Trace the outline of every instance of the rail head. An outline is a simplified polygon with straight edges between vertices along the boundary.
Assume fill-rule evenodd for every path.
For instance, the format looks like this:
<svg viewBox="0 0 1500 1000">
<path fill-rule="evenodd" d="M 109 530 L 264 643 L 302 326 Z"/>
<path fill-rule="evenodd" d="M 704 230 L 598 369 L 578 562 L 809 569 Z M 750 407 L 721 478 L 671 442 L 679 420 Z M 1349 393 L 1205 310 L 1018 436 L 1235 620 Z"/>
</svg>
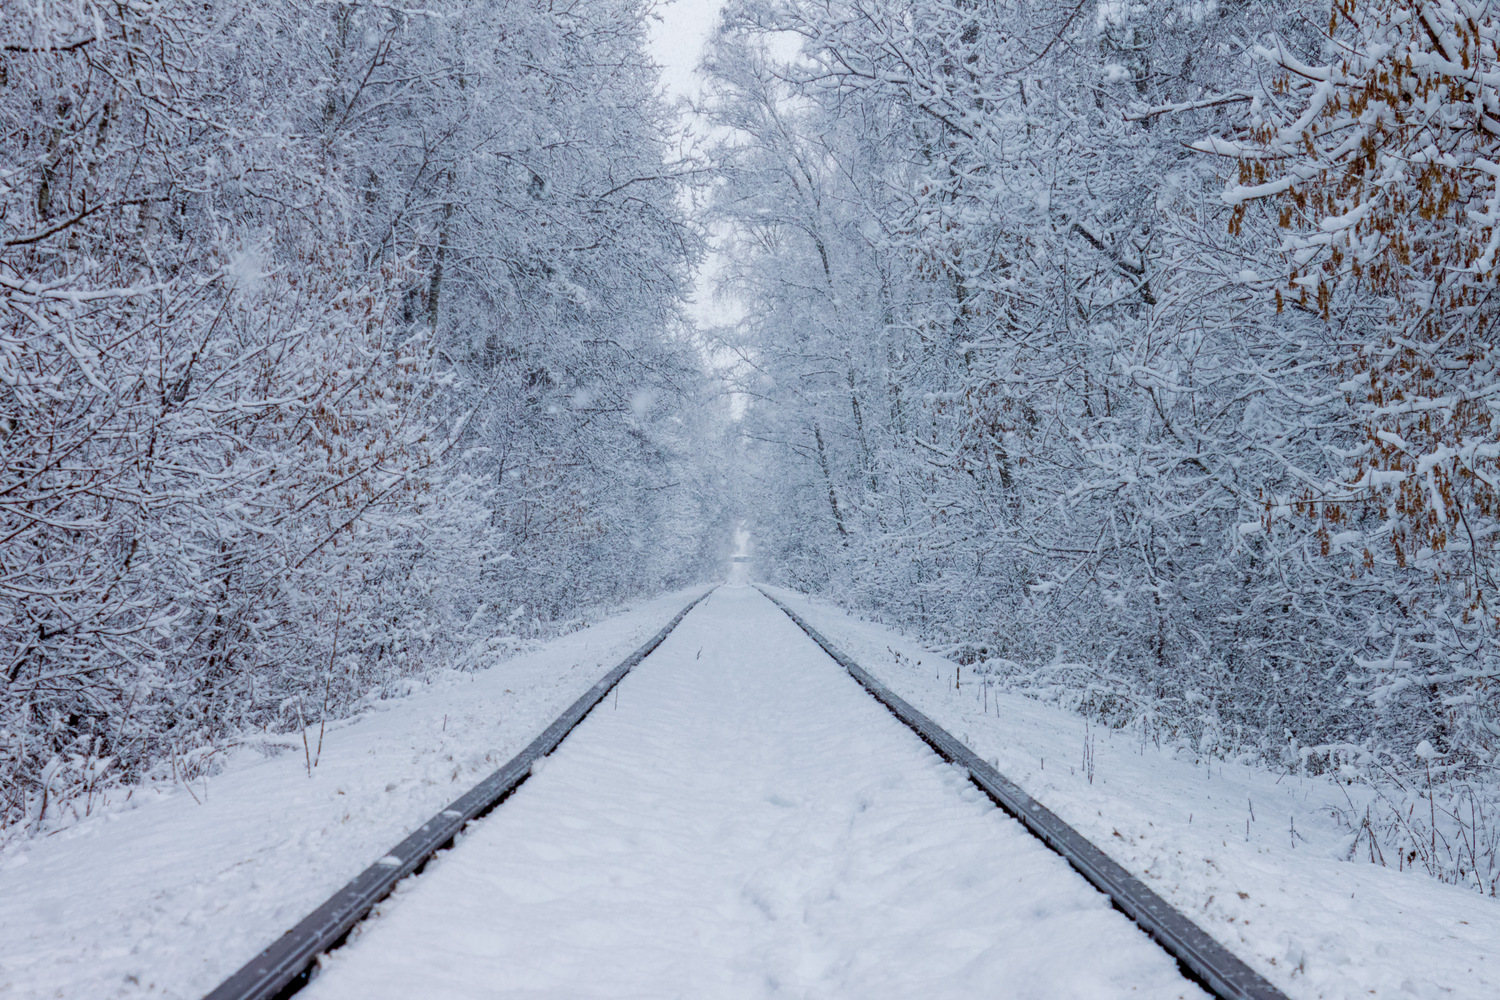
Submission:
<svg viewBox="0 0 1500 1000">
<path fill-rule="evenodd" d="M 1188 977 L 1222 1000 L 1289 1000 L 1284 994 L 1076 830 L 977 755 L 968 746 L 904 700 L 838 648 L 776 596 L 756 587 L 888 710 L 912 730 L 942 758 L 965 769 L 971 781 L 1001 808 L 1074 868 L 1175 959 Z"/>
<path fill-rule="evenodd" d="M 427 821 L 205 996 L 205 1000 L 284 1000 L 306 985 L 317 956 L 339 946 L 358 922 L 394 889 L 400 880 L 420 870 L 437 852 L 451 845 L 466 824 L 484 815 L 502 802 L 528 778 L 535 762 L 551 753 L 628 672 L 659 646 L 686 615 L 711 593 L 713 588 L 694 599 L 639 649 L 609 671 L 518 754 Z"/>
</svg>

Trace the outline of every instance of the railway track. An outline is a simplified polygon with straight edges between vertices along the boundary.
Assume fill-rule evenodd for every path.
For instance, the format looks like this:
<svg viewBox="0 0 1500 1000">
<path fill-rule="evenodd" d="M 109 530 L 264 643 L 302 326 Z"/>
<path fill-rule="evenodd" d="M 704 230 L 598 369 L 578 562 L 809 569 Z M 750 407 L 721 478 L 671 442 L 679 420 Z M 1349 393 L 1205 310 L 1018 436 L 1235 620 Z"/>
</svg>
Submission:
<svg viewBox="0 0 1500 1000">
<path fill-rule="evenodd" d="M 373 907 L 409 875 L 421 871 L 434 854 L 448 846 L 467 825 L 494 809 L 517 789 L 633 668 L 653 653 L 707 594 L 689 604 L 646 644 L 602 678 L 522 752 L 412 834 L 208 995 L 207 1000 L 268 1000 L 290 996 L 306 986 L 319 956 L 338 948 Z M 968 780 L 1099 891 L 1175 960 L 1182 974 L 1210 993 L 1226 1000 L 1286 1000 L 1276 989 L 1077 832 L 978 757 L 954 737 L 903 701 L 775 597 L 761 591 L 809 638 L 849 673 L 870 695 L 945 760 L 962 769 Z M 695 636 L 688 644 L 701 643 L 692 657 L 681 639 L 668 659 L 677 676 L 655 678 L 656 691 L 681 687 L 684 679 L 700 685 L 720 685 L 709 693 L 721 700 L 727 685 L 755 685 L 755 679 L 709 673 L 727 657 L 718 651 L 706 662 L 700 658 L 715 636 L 715 626 L 708 623 L 687 630 Z M 622 722 L 615 722 L 610 740 L 650 743 L 659 719 L 643 730 L 621 730 Z M 773 631 L 762 622 L 724 647 L 743 654 L 747 637 Z M 526 869 L 505 847 L 489 844 L 490 857 Z M 587 796 L 587 791 L 563 793 L 554 788 L 551 809 Z M 636 768 L 621 773 L 638 775 L 655 750 L 640 747 Z M 754 740 L 767 738 L 741 725 L 740 739 L 754 752 Z M 598 768 L 597 762 L 583 766 L 574 760 L 572 781 Z M 632 683 L 632 691 L 650 675 L 667 670 L 665 662 Z M 451 854 L 441 869 L 448 869 L 471 850 Z M 589 722 L 595 743 L 605 738 L 598 722 Z M 462 891 L 463 880 L 450 878 L 447 892 Z M 369 984 L 351 991 L 345 986 L 345 995 L 363 995 Z M 987 850 L 970 831 L 970 847 Z M 474 881 L 474 865 L 487 865 L 471 859 L 468 880 Z M 696 885 L 689 880 L 682 891 L 691 897 Z M 356 955 L 345 963 L 356 963 L 359 947 L 345 950 Z M 420 887 L 434 877 L 428 874 L 414 884 Z M 795 752 L 806 759 L 810 748 L 802 747 Z M 481 911 L 492 904 L 487 899 L 478 904 Z M 538 803 L 537 793 L 527 791 L 527 797 Z M 913 753 L 926 753 L 915 742 Z M 514 807 L 507 807 L 503 815 L 509 818 Z M 927 794 L 952 795 L 928 789 Z M 826 711 L 821 704 L 808 710 Z M 810 650 L 801 657 L 818 657 Z M 769 801 L 782 805 L 774 794 Z M 750 598 L 735 597 L 741 604 Z M 730 811 L 746 809 L 738 804 Z"/>
</svg>

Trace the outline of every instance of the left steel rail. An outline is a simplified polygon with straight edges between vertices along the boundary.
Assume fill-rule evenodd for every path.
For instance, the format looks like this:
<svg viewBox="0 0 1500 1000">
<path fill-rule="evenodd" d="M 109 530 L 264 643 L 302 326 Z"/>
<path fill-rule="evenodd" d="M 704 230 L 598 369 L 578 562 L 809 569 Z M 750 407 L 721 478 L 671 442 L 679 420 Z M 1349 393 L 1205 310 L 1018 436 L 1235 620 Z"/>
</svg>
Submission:
<svg viewBox="0 0 1500 1000">
<path fill-rule="evenodd" d="M 533 763 L 551 753 L 562 741 L 631 669 L 657 648 L 692 609 L 709 595 L 709 590 L 691 602 L 646 643 L 608 673 L 578 699 L 521 752 L 404 839 L 210 993 L 204 1000 L 281 1000 L 297 992 L 309 981 L 317 956 L 339 946 L 358 922 L 406 876 L 418 872 L 438 851 L 450 846 L 466 824 L 493 810 L 530 776 Z"/>
</svg>

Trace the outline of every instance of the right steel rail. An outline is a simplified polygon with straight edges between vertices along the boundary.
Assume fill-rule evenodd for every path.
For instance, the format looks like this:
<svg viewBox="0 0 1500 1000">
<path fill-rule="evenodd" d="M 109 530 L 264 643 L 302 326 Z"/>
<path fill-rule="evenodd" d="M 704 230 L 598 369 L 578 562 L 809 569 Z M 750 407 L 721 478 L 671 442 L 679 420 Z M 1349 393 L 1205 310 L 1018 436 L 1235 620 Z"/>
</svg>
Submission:
<svg viewBox="0 0 1500 1000">
<path fill-rule="evenodd" d="M 837 648 L 831 642 L 775 596 L 756 587 L 871 694 L 944 759 L 966 769 L 971 780 L 997 804 L 1065 860 L 1178 961 L 1188 976 L 1222 1000 L 1289 1000 L 1286 996 L 1063 820 L 1010 781 L 959 740 L 909 704 Z"/>
</svg>

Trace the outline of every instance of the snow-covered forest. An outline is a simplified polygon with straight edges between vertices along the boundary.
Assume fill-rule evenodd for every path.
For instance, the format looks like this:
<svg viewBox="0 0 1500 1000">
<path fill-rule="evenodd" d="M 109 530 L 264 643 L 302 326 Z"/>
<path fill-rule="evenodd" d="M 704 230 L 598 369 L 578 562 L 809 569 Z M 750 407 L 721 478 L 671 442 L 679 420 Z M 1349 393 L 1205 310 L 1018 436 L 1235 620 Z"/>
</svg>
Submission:
<svg viewBox="0 0 1500 1000">
<path fill-rule="evenodd" d="M 479 647 L 563 629 L 587 608 L 722 574 L 736 525 L 749 530 L 757 578 L 822 595 L 904 626 L 987 678 L 1199 752 L 1388 783 L 1401 794 L 1441 785 L 1449 816 L 1489 806 L 1500 743 L 1500 594 L 1495 593 L 1500 494 L 1495 278 L 1500 242 L 1500 4 L 1483 0 L 729 0 L 703 58 L 704 95 L 691 110 L 667 101 L 645 47 L 652 0 L 438 0 L 418 10 L 363 3 L 37 0 L 0 11 L 0 476 L 0 825 L 33 830 L 85 805 L 97 785 L 200 770 L 223 741 L 255 728 L 304 729 Z M 1435 870 L 1466 882 L 1497 847 L 1475 810 L 1443 829 L 1470 842 L 1437 862 L 1437 804 L 1428 818 L 1369 817 L 1389 836 L 1430 821 Z M 705 256 L 728 322 L 693 325 L 688 306 Z"/>
<path fill-rule="evenodd" d="M 294 728 L 345 712 L 389 683 L 460 656 L 471 644 L 547 630 L 593 604 L 703 577 L 723 541 L 700 453 L 726 426 L 722 396 L 683 329 L 680 307 L 702 239 L 681 208 L 682 169 L 671 165 L 675 123 L 643 51 L 646 3 L 600 0 L 563 9 L 541 0 L 439 0 L 420 9 L 311 0 L 48 2 L 4 4 L 0 61 L 0 422 L 0 823 L 37 823 L 102 782 L 134 781 L 152 769 L 194 774 L 221 739 L 254 727 Z"/>
<path fill-rule="evenodd" d="M 1495 256 L 1500 244 L 1500 10 L 1483 0 L 1340 0 L 1333 4 L 1216 0 L 1101 3 L 790 0 L 737 5 L 712 47 L 709 114 L 727 129 L 712 212 L 733 235 L 726 267 L 748 318 L 720 335 L 742 361 L 758 555 L 787 585 L 828 592 L 934 637 L 960 659 L 1112 721 L 1296 767 L 1423 766 L 1492 767 L 1498 749 L 1495 545 L 1498 505 Z"/>
</svg>

